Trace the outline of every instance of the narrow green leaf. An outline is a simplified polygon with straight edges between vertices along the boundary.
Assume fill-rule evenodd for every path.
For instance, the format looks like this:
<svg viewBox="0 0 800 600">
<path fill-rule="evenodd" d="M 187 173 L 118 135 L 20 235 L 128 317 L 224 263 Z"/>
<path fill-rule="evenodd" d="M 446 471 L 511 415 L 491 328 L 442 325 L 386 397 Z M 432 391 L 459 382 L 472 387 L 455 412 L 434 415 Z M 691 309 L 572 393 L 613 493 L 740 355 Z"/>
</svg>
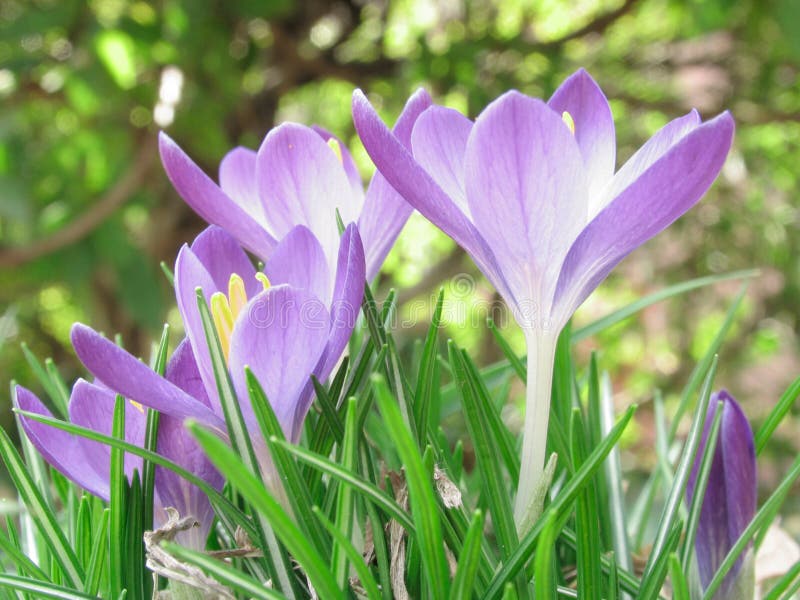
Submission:
<svg viewBox="0 0 800 600">
<path fill-rule="evenodd" d="M 791 596 L 788 595 L 784 596 L 784 593 L 793 585 L 791 584 L 797 580 L 799 582 L 798 576 L 800 576 L 800 562 L 798 562 L 778 580 L 772 588 L 763 598 L 763 600 L 778 600 L 785 597 L 788 600 Z"/>
<path fill-rule="evenodd" d="M 416 389 L 414 395 L 414 413 L 418 439 L 422 440 L 426 439 L 428 430 L 433 425 L 429 421 L 433 399 L 434 389 L 438 387 L 438 382 L 434 380 L 436 362 L 436 346 L 438 331 L 441 321 L 444 297 L 444 289 L 440 288 L 430 325 L 426 336 L 422 356 L 420 360 Z"/>
<path fill-rule="evenodd" d="M 110 512 L 109 573 L 110 577 L 111 595 L 116 597 L 126 588 L 126 549 L 124 543 L 127 519 L 128 485 L 124 469 L 124 451 L 117 447 L 112 447 L 110 459 L 110 497 L 109 502 Z M 112 424 L 112 437 L 125 440 L 125 399 L 118 394 L 116 398 Z"/>
<path fill-rule="evenodd" d="M 40 580 L 47 580 L 48 576 L 8 537 L 0 529 L 0 549 L 11 562 L 16 566 L 19 571 L 20 575 L 28 576 Z"/>
<path fill-rule="evenodd" d="M 641 298 L 583 327 L 576 330 L 572 333 L 572 343 L 576 343 L 599 332 L 608 328 L 617 323 L 622 321 L 647 307 L 667 299 L 704 287 L 723 281 L 741 279 L 750 279 L 759 275 L 760 271 L 755 269 L 749 269 L 734 272 L 703 277 L 683 282 L 673 285 Z"/>
<path fill-rule="evenodd" d="M 497 344 L 509 362 L 511 367 L 523 383 L 527 383 L 527 370 L 525 364 L 513 350 L 498 328 L 493 319 L 490 316 L 487 320 L 487 326 L 493 335 Z"/>
<path fill-rule="evenodd" d="M 110 509 L 104 509 L 101 513 L 101 518 L 99 524 L 94 533 L 90 558 L 87 565 L 86 576 L 86 582 L 84 586 L 84 592 L 93 596 L 97 595 L 100 585 L 101 577 L 106 570 L 106 564 L 108 541 L 108 527 L 110 515 Z"/>
<path fill-rule="evenodd" d="M 481 543 L 483 536 L 484 516 L 481 510 L 475 510 L 461 550 L 450 596 L 451 600 L 469 600 L 473 595 L 481 554 Z"/>
<path fill-rule="evenodd" d="M 68 414 L 67 404 L 64 400 L 63 394 L 56 383 L 54 383 L 50 375 L 38 359 L 29 348 L 26 343 L 22 342 L 21 346 L 24 356 L 34 374 L 44 389 L 48 397 L 56 415 L 66 418 Z"/>
<path fill-rule="evenodd" d="M 800 376 L 793 381 L 782 395 L 780 399 L 770 412 L 767 418 L 761 426 L 755 436 L 755 447 L 756 455 L 759 455 L 771 438 L 774 432 L 793 406 L 795 401 L 800 393 Z"/>
<path fill-rule="evenodd" d="M 66 582 L 73 587 L 77 588 L 81 585 L 84 575 L 82 568 L 55 516 L 50 509 L 31 477 L 19 454 L 4 429 L 0 426 L 0 456 L 5 463 L 13 483 L 27 509 L 33 523 L 41 535 L 44 542 L 51 551 L 52 555 L 62 572 Z"/>
<path fill-rule="evenodd" d="M 377 583 L 365 562 L 360 552 L 355 548 L 350 540 L 339 527 L 335 525 L 323 514 L 319 508 L 315 506 L 313 512 L 320 522 L 331 535 L 336 543 L 333 549 L 340 548 L 345 554 L 355 570 L 360 583 L 370 600 L 379 600 L 381 597 L 381 593 Z"/>
<path fill-rule="evenodd" d="M 411 432 L 405 425 L 398 408 L 384 380 L 376 374 L 372 378 L 378 404 L 385 424 L 396 444 L 398 453 L 404 465 L 413 519 L 417 528 L 416 540 L 420 548 L 427 581 L 435 598 L 446 598 L 449 590 L 449 575 L 437 505 L 432 486 L 432 479 L 423 466 L 421 458 Z"/>
<path fill-rule="evenodd" d="M 537 544 L 534 565 L 534 580 L 535 598 L 555 598 L 557 593 L 556 589 L 557 581 L 554 573 L 555 569 L 554 554 L 556 540 L 558 536 L 558 513 L 553 510 L 548 510 L 543 518 L 544 524 Z"/>
<path fill-rule="evenodd" d="M 79 592 L 75 590 L 47 582 L 39 581 L 13 575 L 0 574 L 0 588 L 6 588 L 36 594 L 35 598 L 53 598 L 67 600 L 96 600 L 96 596 L 92 596 Z"/>
<path fill-rule="evenodd" d="M 691 600 L 688 584 L 685 573 L 687 573 L 676 553 L 672 552 L 669 557 L 669 568 L 670 580 L 672 585 L 673 595 L 673 600 Z"/>
<path fill-rule="evenodd" d="M 303 569 L 321 598 L 344 599 L 343 591 L 337 587 L 335 580 L 322 557 L 306 539 L 302 532 L 257 476 L 248 469 L 244 468 L 241 458 L 221 439 L 195 422 L 189 421 L 187 427 L 217 468 L 265 520 L 292 555 L 294 559 Z"/>
<path fill-rule="evenodd" d="M 351 397 L 348 401 L 343 442 L 339 462 L 346 470 L 353 471 L 357 469 L 359 433 L 356 427 L 356 399 Z M 335 520 L 337 530 L 346 541 L 352 537 L 354 510 L 355 506 L 353 489 L 349 486 L 340 484 L 337 494 Z M 348 584 L 348 563 L 351 559 L 349 549 L 340 543 L 334 545 L 331 560 L 332 569 L 338 585 L 342 589 L 346 589 Z"/>
<path fill-rule="evenodd" d="M 155 478 L 155 465 L 148 461 L 143 461 L 142 469 L 143 499 L 143 528 L 149 530 L 153 528 L 154 486 Z M 157 444 L 159 420 L 159 412 L 148 408 L 146 414 L 146 421 L 144 441 L 144 448 L 151 451 L 156 452 Z M 155 359 L 154 371 L 163 376 L 166 370 L 169 340 L 169 327 L 166 323 L 162 329 L 162 333 Z"/>
<path fill-rule="evenodd" d="M 648 564 L 652 564 L 650 571 L 642 577 L 642 585 L 637 600 L 658 600 L 659 593 L 662 588 L 668 572 L 670 556 L 679 543 L 683 526 L 683 522 L 679 519 L 674 522 L 671 530 L 665 539 L 662 545 L 662 553 L 658 555 L 651 554 L 652 563 L 648 562 Z"/>
</svg>

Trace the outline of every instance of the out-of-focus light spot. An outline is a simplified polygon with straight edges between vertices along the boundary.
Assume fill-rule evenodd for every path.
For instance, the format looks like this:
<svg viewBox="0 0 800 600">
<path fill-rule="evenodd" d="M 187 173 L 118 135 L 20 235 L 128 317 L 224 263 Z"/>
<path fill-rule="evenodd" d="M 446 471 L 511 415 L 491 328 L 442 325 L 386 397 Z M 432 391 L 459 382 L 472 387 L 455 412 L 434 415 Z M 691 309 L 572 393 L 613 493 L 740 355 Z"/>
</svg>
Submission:
<svg viewBox="0 0 800 600">
<path fill-rule="evenodd" d="M 156 124 L 162 127 L 168 127 L 174 120 L 175 114 L 175 110 L 173 106 L 160 103 L 158 103 L 155 107 L 153 114 L 153 118 Z"/>
<path fill-rule="evenodd" d="M 63 108 L 56 113 L 55 124 L 59 132 L 65 135 L 69 135 L 75 132 L 78 128 L 79 121 L 75 113 L 71 109 Z"/>
<path fill-rule="evenodd" d="M 341 22 L 334 15 L 326 15 L 317 21 L 312 27 L 310 31 L 310 40 L 316 47 L 323 50 L 332 46 L 337 40 L 341 33 Z"/>
<path fill-rule="evenodd" d="M 248 52 L 249 46 L 248 42 L 244 39 L 237 37 L 232 40 L 229 45 L 228 51 L 230 56 L 236 60 L 240 60 L 246 57 Z"/>
<path fill-rule="evenodd" d="M 151 121 L 152 118 L 149 110 L 143 106 L 136 106 L 131 110 L 130 119 L 131 124 L 139 128 L 147 126 Z"/>
<path fill-rule="evenodd" d="M 13 72 L 7 69 L 0 69 L 0 97 L 8 96 L 16 90 L 16 79 Z"/>
<path fill-rule="evenodd" d="M 242 78 L 242 87 L 245 92 L 249 94 L 254 95 L 262 91 L 266 83 L 266 78 L 264 70 L 259 68 L 255 68 L 247 71 Z"/>
<path fill-rule="evenodd" d="M 65 38 L 59 38 L 51 44 L 49 52 L 52 57 L 60 61 L 64 61 L 70 58 L 72 54 L 72 45 L 70 41 Z"/>
<path fill-rule="evenodd" d="M 182 89 L 184 77 L 182 71 L 177 67 L 170 65 L 165 68 L 162 72 L 159 93 L 159 99 L 162 103 L 175 105 L 179 102 L 182 94 Z"/>
<path fill-rule="evenodd" d="M 273 35 L 269 24 L 266 20 L 258 18 L 253 20 L 248 23 L 247 28 L 248 32 L 254 43 L 263 48 L 268 46 L 272 43 Z"/>
<path fill-rule="evenodd" d="M 43 37 L 39 34 L 33 34 L 31 35 L 25 36 L 21 39 L 20 44 L 23 49 L 27 52 L 33 53 L 41 49 L 43 44 Z"/>
<path fill-rule="evenodd" d="M 43 90 L 48 93 L 53 93 L 61 89 L 64 83 L 64 75 L 59 71 L 54 69 L 46 72 L 41 78 L 40 85 Z"/>
<path fill-rule="evenodd" d="M 129 14 L 133 20 L 143 25 L 151 24 L 155 21 L 157 16 L 155 10 L 146 2 L 136 2 L 130 7 Z"/>
</svg>

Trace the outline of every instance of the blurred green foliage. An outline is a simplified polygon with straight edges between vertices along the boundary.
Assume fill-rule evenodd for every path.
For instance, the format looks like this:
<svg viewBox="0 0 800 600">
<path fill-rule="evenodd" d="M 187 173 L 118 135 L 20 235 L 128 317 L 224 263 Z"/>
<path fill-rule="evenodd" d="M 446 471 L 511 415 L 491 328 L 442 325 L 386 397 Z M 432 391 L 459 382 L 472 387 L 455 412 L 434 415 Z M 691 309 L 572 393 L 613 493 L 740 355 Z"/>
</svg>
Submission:
<svg viewBox="0 0 800 600">
<path fill-rule="evenodd" d="M 354 135 L 348 111 L 353 87 L 365 88 L 387 119 L 393 119 L 416 86 L 426 86 L 440 102 L 476 115 L 487 102 L 510 87 L 546 98 L 566 75 L 582 65 L 598 80 L 613 104 L 622 161 L 662 124 L 696 106 L 706 118 L 729 108 L 739 124 L 735 146 L 722 176 L 700 206 L 664 234 L 630 257 L 576 317 L 581 323 L 670 282 L 752 266 L 763 268 L 724 352 L 718 381 L 732 388 L 752 415 L 769 406 L 800 369 L 796 335 L 800 273 L 797 200 L 800 154 L 800 0 L 691 0 L 480 1 L 240 0 L 197 2 L 190 0 L 4 0 L 0 12 L 0 379 L 33 383 L 18 344 L 24 339 L 38 356 L 52 356 L 70 378 L 81 373 L 69 348 L 68 329 L 76 319 L 121 336 L 132 351 L 146 356 L 162 321 L 175 319 L 170 288 L 156 265 L 162 260 L 171 265 L 179 247 L 203 227 L 171 189 L 158 162 L 153 136 L 163 126 L 212 176 L 223 153 L 238 143 L 256 148 L 268 128 L 284 119 L 320 123 L 350 143 L 368 176 L 370 166 Z M 623 324 L 577 348 L 580 354 L 599 347 L 601 366 L 613 372 L 620 403 L 645 399 L 656 384 L 669 392 L 680 387 L 717 328 L 738 283 L 699 292 L 647 310 L 637 322 Z M 448 278 L 454 302 L 447 332 L 485 364 L 501 356 L 475 312 L 475 298 L 495 308 L 495 292 L 478 277 L 465 292 L 463 273 L 475 275 L 471 262 L 421 218 L 414 217 L 387 263 L 380 287 L 399 286 L 402 318 L 419 322 L 398 335 L 408 343 L 425 330 L 432 302 L 423 302 Z M 510 324 L 508 335 L 521 348 L 521 339 Z M 9 412 L 2 409 L 0 422 L 9 425 Z"/>
</svg>

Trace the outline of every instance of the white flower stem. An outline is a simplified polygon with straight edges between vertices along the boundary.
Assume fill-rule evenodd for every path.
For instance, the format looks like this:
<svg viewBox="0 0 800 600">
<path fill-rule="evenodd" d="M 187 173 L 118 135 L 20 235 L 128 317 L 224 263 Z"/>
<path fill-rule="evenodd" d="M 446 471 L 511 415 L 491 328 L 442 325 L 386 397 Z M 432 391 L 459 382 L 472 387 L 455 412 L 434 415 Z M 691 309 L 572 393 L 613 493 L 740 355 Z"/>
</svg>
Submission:
<svg viewBox="0 0 800 600">
<path fill-rule="evenodd" d="M 527 376 L 526 403 L 522 449 L 521 467 L 514 513 L 518 528 L 530 518 L 536 519 L 539 515 L 528 515 L 529 509 L 537 495 L 541 495 L 544 491 L 539 489 L 544 470 L 554 362 L 558 333 L 537 331 L 527 335 Z"/>
</svg>

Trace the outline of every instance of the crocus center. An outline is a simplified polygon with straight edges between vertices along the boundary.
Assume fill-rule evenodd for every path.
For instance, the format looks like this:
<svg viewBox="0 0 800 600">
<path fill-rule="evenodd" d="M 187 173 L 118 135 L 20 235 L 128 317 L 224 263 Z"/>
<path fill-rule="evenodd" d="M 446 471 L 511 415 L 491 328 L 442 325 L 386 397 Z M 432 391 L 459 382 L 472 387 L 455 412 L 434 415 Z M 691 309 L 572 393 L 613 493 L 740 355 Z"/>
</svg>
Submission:
<svg viewBox="0 0 800 600">
<path fill-rule="evenodd" d="M 230 351 L 230 343 L 235 321 L 248 301 L 247 294 L 243 279 L 235 273 L 230 276 L 227 295 L 223 292 L 217 292 L 212 295 L 210 301 L 211 312 L 214 322 L 226 360 L 228 359 Z M 268 289 L 270 285 L 268 278 L 260 272 L 255 275 L 257 280 L 261 282 L 264 290 Z"/>
<path fill-rule="evenodd" d="M 343 164 L 343 159 L 342 150 L 340 145 L 338 141 L 334 138 L 330 138 L 327 142 L 327 144 L 331 149 L 334 153 L 337 158 L 338 158 L 339 162 Z"/>
<path fill-rule="evenodd" d="M 573 119 L 571 115 L 568 111 L 562 111 L 562 121 L 566 124 L 570 131 L 574 135 L 575 133 L 575 124 Z"/>
</svg>

